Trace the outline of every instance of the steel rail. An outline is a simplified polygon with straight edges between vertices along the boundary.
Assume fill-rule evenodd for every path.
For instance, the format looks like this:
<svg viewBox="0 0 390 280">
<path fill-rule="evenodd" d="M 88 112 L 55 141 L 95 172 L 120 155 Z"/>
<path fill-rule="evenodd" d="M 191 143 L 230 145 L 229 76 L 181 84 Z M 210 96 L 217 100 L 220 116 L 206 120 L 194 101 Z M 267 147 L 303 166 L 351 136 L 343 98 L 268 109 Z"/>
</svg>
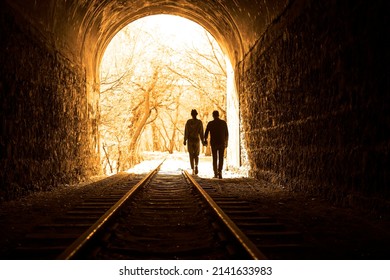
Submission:
<svg viewBox="0 0 390 280">
<path fill-rule="evenodd" d="M 198 183 L 195 180 L 186 170 L 183 170 L 183 173 L 188 180 L 189 180 L 191 184 L 195 186 L 196 188 L 201 194 L 205 200 L 210 206 L 213 210 L 215 214 L 219 217 L 225 226 L 231 233 L 232 235 L 245 250 L 249 255 L 249 256 L 255 260 L 263 260 L 268 259 L 257 247 L 238 227 L 226 214 Z"/>
<path fill-rule="evenodd" d="M 99 232 L 103 229 L 105 224 L 113 217 L 127 200 L 138 190 L 148 182 L 151 177 L 156 174 L 164 161 L 164 159 L 155 169 L 151 171 L 129 191 L 114 205 L 101 216 L 97 222 L 96 222 L 89 228 L 57 257 L 57 259 L 62 260 L 67 260 L 71 259 L 87 245 L 93 238 Z"/>
</svg>

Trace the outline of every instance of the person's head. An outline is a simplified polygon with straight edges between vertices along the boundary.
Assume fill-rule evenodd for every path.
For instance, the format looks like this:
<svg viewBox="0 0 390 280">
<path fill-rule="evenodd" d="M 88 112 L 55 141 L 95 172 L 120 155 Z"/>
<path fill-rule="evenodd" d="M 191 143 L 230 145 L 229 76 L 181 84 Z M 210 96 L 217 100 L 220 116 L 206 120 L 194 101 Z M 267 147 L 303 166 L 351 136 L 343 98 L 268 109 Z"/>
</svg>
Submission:
<svg viewBox="0 0 390 280">
<path fill-rule="evenodd" d="M 194 109 L 192 109 L 191 111 L 191 115 L 193 118 L 197 118 L 196 117 L 198 114 L 198 112 Z"/>
<path fill-rule="evenodd" d="M 220 118 L 219 117 L 219 113 L 216 109 L 215 111 L 213 111 L 212 115 L 214 119 Z"/>
</svg>

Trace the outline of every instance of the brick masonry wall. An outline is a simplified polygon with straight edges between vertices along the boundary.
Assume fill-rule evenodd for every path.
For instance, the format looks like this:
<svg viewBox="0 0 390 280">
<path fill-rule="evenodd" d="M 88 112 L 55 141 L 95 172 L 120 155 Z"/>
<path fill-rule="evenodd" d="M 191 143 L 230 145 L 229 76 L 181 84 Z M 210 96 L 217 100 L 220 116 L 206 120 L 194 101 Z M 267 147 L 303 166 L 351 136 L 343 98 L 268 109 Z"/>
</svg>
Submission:
<svg viewBox="0 0 390 280">
<path fill-rule="evenodd" d="M 40 34 L 35 34 L 33 29 L 15 20 L 12 16 L 3 10 L 0 19 L 1 46 L 0 65 L 0 120 L 1 124 L 0 145 L 0 199 L 9 199 L 21 196 L 29 192 L 46 189 L 64 183 L 74 182 L 96 171 L 96 158 L 93 154 L 91 146 L 91 121 L 88 117 L 85 74 L 82 68 L 72 63 L 55 50 L 48 40 L 40 40 Z"/>
<path fill-rule="evenodd" d="M 271 25 L 238 66 L 238 79 L 241 110 L 252 176 L 287 186 L 293 190 L 322 195 L 335 202 L 374 205 L 377 200 L 389 200 L 389 169 L 390 126 L 389 59 L 388 45 L 385 41 L 388 36 L 387 1 L 347 1 L 342 4 L 331 1 L 312 1 L 296 1 Z M 303 2 L 303 5 L 293 4 Z"/>
</svg>

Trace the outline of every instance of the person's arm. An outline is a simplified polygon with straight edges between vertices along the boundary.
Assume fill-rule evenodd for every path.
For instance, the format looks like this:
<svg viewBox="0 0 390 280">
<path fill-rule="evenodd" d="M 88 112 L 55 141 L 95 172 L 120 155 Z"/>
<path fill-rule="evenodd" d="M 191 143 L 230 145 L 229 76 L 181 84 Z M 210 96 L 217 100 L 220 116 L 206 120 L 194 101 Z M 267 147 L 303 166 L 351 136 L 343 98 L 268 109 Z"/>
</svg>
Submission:
<svg viewBox="0 0 390 280">
<path fill-rule="evenodd" d="M 228 147 L 228 142 L 229 136 L 227 124 L 225 121 L 225 147 Z"/>
<path fill-rule="evenodd" d="M 204 134 L 203 125 L 202 121 L 199 121 L 200 125 L 199 123 L 199 135 L 202 143 L 204 146 Z"/>
<path fill-rule="evenodd" d="M 184 144 L 185 146 L 188 138 L 188 121 L 185 126 L 184 137 L 183 145 Z"/>
<path fill-rule="evenodd" d="M 206 127 L 205 133 L 204 136 L 204 142 L 203 142 L 205 146 L 207 145 L 207 141 L 210 128 L 209 130 L 209 122 Z"/>
</svg>

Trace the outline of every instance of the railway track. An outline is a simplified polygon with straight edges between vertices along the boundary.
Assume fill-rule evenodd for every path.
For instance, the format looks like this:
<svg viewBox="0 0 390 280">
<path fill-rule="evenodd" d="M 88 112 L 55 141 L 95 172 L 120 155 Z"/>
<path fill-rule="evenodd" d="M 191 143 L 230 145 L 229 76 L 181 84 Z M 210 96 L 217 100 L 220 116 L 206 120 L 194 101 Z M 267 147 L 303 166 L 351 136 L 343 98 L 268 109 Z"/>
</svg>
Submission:
<svg viewBox="0 0 390 280">
<path fill-rule="evenodd" d="M 202 187 L 186 172 L 160 172 L 159 166 L 135 185 L 127 178 L 121 178 L 115 182 L 114 190 L 103 197 L 90 197 L 79 206 L 69 211 L 53 223 L 41 225 L 31 232 L 13 254 L 10 259 L 244 259 L 289 258 L 303 249 L 300 243 L 301 237 L 299 233 L 289 231 L 270 217 L 262 217 L 250 207 L 249 203 L 235 198 L 218 195 L 213 186 L 213 180 L 202 180 Z"/>
<path fill-rule="evenodd" d="M 104 188 L 104 191 L 100 191 L 98 196 L 93 194 L 85 198 L 82 203 L 49 222 L 41 224 L 33 228 L 30 232 L 26 234 L 24 239 L 20 241 L 17 247 L 6 255 L 6 259 L 54 259 L 69 246 L 72 242 L 86 231 L 90 227 L 121 198 L 139 181 L 139 176 L 134 176 L 124 173 L 118 174 L 99 181 L 97 188 Z"/>
<path fill-rule="evenodd" d="M 199 178 L 198 180 L 204 190 L 219 206 L 254 244 L 268 259 L 323 259 L 323 252 L 318 251 L 318 249 L 311 247 L 300 232 L 290 229 L 273 217 L 261 215 L 256 209 L 255 204 L 235 196 L 227 196 L 224 191 L 221 191 L 218 181 Z"/>
</svg>

